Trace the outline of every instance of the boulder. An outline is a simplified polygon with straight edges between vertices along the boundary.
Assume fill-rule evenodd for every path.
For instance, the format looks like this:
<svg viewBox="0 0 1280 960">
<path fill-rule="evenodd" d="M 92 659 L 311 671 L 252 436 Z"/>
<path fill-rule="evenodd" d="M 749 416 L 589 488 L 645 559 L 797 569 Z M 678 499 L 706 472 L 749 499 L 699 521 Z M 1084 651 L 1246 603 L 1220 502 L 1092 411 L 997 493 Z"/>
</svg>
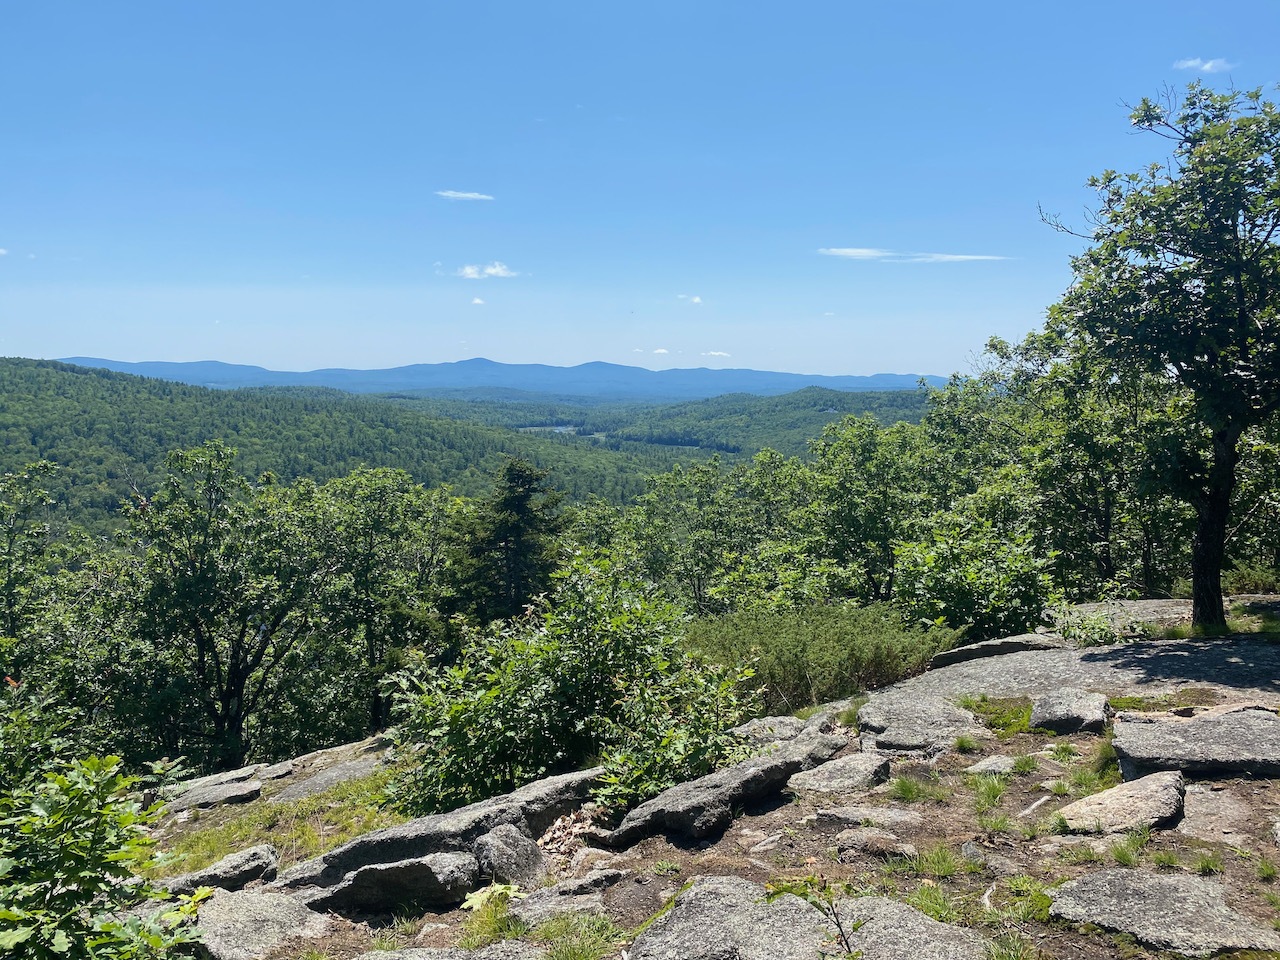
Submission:
<svg viewBox="0 0 1280 960">
<path fill-rule="evenodd" d="M 251 802 L 260 796 L 262 787 L 261 781 L 254 779 L 243 781 L 235 781 L 196 787 L 185 791 L 167 803 L 165 809 L 167 813 L 176 813 L 191 809 L 206 809 L 227 804 L 238 804 Z"/>
<path fill-rule="evenodd" d="M 886 780 L 889 774 L 889 758 L 875 753 L 855 753 L 826 762 L 809 770 L 802 771 L 792 776 L 787 783 L 787 789 L 794 793 L 804 792 L 827 793 L 848 793 L 864 791 Z"/>
<path fill-rule="evenodd" d="M 630 960 L 806 960 L 821 956 L 822 947 L 830 943 L 835 931 L 825 916 L 804 900 L 788 894 L 767 902 L 764 887 L 737 877 L 701 877 L 675 899 L 673 906 L 636 938 L 629 951 Z"/>
<path fill-rule="evenodd" d="M 1181 816 L 1185 786 L 1181 773 L 1174 771 L 1156 773 L 1088 796 L 1069 804 L 1058 811 L 1073 832 L 1088 833 L 1110 833 L 1166 825 Z"/>
<path fill-rule="evenodd" d="M 743 739 L 751 747 L 762 747 L 774 743 L 793 739 L 805 729 L 806 721 L 793 716 L 779 716 L 753 719 L 734 728 L 732 732 Z"/>
<path fill-rule="evenodd" d="M 1063 734 L 1069 734 L 1082 731 L 1099 732 L 1105 727 L 1107 719 L 1107 698 L 1102 694 L 1071 688 L 1062 688 L 1036 697 L 1033 701 L 1030 726 Z"/>
<path fill-rule="evenodd" d="M 935 755 L 951 749 L 957 737 L 987 738 L 991 735 L 972 713 L 939 696 L 912 694 L 897 690 L 891 690 L 872 697 L 858 712 L 862 749 L 867 752 L 916 753 Z"/>
<path fill-rule="evenodd" d="M 1015 636 L 978 642 L 939 652 L 930 659 L 929 670 L 959 663 L 1020 652 L 1061 648 L 1062 644 L 1039 634 L 1024 634 Z"/>
<path fill-rule="evenodd" d="M 854 955 L 864 960 L 986 960 L 991 943 L 986 938 L 972 931 L 937 921 L 901 902 L 883 897 L 860 897 L 840 900 L 836 907 L 843 928 L 849 932 L 849 945 Z"/>
<path fill-rule="evenodd" d="M 1086 875 L 1048 891 L 1053 898 L 1050 915 L 1062 919 L 1091 924 L 1131 935 L 1146 945 L 1191 956 L 1207 956 L 1226 950 L 1280 950 L 1280 935 L 1230 910 L 1225 904 L 1223 887 L 1216 882 L 1181 874 L 1160 874 L 1113 868 Z"/>
<path fill-rule="evenodd" d="M 627 876 L 627 871 L 612 869 L 595 869 L 580 878 L 569 879 L 548 887 L 538 889 L 525 898 L 511 903 L 509 909 L 510 914 L 532 926 L 566 913 L 604 913 L 604 891 Z"/>
<path fill-rule="evenodd" d="M 599 836 L 600 842 L 615 848 L 627 847 L 650 835 L 666 832 L 698 839 L 722 832 L 732 820 L 733 808 L 746 802 L 778 793 L 793 774 L 827 761 L 848 744 L 844 737 L 810 732 L 783 745 L 773 753 L 751 758 L 705 776 L 670 788 L 627 813 L 617 830 Z"/>
<path fill-rule="evenodd" d="M 259 775 L 265 764 L 257 763 L 240 768 L 182 781 L 174 785 L 170 790 L 176 798 L 187 791 L 219 786 L 256 779 L 262 779 Z"/>
<path fill-rule="evenodd" d="M 817 820 L 846 824 L 876 826 L 896 830 L 908 830 L 917 828 L 923 825 L 924 821 L 923 815 L 915 811 L 892 807 L 883 807 L 871 805 L 850 805 L 838 807 L 818 809 Z"/>
<path fill-rule="evenodd" d="M 197 927 L 201 935 L 203 949 L 211 960 L 260 960 L 290 942 L 323 937 L 330 933 L 331 921 L 326 917 L 312 911 L 292 897 L 280 893 L 238 892 L 222 891 L 200 905 Z"/>
<path fill-rule="evenodd" d="M 291 783 L 278 793 L 269 798 L 272 803 L 293 801 L 317 794 L 340 784 L 368 776 L 377 770 L 382 763 L 378 755 L 365 755 L 334 764 L 304 779 Z"/>
<path fill-rule="evenodd" d="M 481 875 L 492 878 L 494 882 L 512 884 L 527 888 L 535 886 L 545 876 L 547 869 L 544 855 L 537 843 L 513 824 L 501 824 L 477 840 L 472 853 L 478 862 Z"/>
<path fill-rule="evenodd" d="M 1126 776 L 1152 770 L 1177 770 L 1200 774 L 1238 774 L 1269 777 L 1280 776 L 1280 716 L 1263 705 L 1249 703 L 1228 705 L 1208 710 L 1189 718 L 1143 714 L 1121 714 L 1116 719 L 1113 744 Z"/>
<path fill-rule="evenodd" d="M 348 875 L 365 867 L 421 858 L 438 853 L 471 852 L 477 839 L 503 824 L 511 824 L 534 836 L 539 836 L 559 817 L 581 806 L 589 798 L 589 791 L 603 769 L 593 769 L 547 778 L 522 787 L 511 793 L 466 806 L 450 812 L 421 817 L 393 827 L 372 831 L 312 860 L 299 864 L 283 873 L 273 886 L 280 889 L 297 890 L 308 887 L 328 888 L 341 883 Z"/>
<path fill-rule="evenodd" d="M 834 839 L 837 850 L 842 855 L 850 851 L 854 851 L 885 860 L 896 858 L 914 858 L 918 851 L 912 844 L 905 843 L 893 833 L 876 827 L 857 827 L 841 831 Z"/>
<path fill-rule="evenodd" d="M 239 890 L 249 883 L 258 880 L 274 880 L 277 871 L 278 854 L 275 848 L 268 844 L 262 844 L 227 856 L 207 868 L 160 881 L 159 885 L 174 895 L 190 894 L 203 885 L 231 891 Z"/>
<path fill-rule="evenodd" d="M 1016 760 L 1012 757 L 1000 754 L 993 754 L 965 768 L 964 773 L 974 775 L 993 775 L 1000 776 L 1009 775 L 1014 772 Z"/>
<path fill-rule="evenodd" d="M 416 858 L 368 865 L 353 871 L 341 882 L 330 887 L 305 891 L 299 896 L 312 910 L 344 913 L 363 912 L 389 914 L 403 907 L 445 907 L 460 903 L 479 881 L 480 867 L 475 857 L 465 853 L 438 853 Z"/>
</svg>

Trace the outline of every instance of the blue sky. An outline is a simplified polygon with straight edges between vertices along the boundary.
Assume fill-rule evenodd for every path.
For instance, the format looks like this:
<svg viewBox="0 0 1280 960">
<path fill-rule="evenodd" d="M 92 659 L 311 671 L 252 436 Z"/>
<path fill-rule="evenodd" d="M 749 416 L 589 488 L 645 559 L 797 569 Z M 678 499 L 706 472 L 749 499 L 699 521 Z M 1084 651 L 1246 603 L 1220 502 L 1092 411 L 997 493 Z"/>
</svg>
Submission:
<svg viewBox="0 0 1280 960">
<path fill-rule="evenodd" d="M 1077 242 L 1041 224 L 1037 206 L 1077 223 L 1092 200 L 1083 181 L 1105 168 L 1132 169 L 1162 157 L 1163 142 L 1130 132 L 1124 103 L 1200 78 L 1217 87 L 1273 87 L 1280 78 L 1280 3 L 1122 3 L 745 3 L 653 0 L 650 4 L 441 2 L 9 3 L 0 37 L 0 355 L 47 357 L 90 355 L 125 360 L 222 360 L 297 370 L 331 366 L 368 368 L 472 358 L 562 364 L 601 360 L 652 367 L 732 366 L 831 374 L 964 371 L 990 335 L 1022 337 L 1066 287 Z"/>
</svg>

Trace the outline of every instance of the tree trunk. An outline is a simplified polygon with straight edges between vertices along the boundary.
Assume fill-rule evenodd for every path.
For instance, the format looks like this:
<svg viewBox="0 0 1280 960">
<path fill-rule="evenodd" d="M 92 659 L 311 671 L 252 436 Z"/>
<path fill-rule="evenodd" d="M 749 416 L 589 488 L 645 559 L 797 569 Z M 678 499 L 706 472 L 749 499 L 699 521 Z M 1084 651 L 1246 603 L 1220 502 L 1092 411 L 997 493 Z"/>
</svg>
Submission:
<svg viewBox="0 0 1280 960">
<path fill-rule="evenodd" d="M 1230 506 L 1236 480 L 1239 430 L 1224 429 L 1213 432 L 1213 456 L 1205 486 L 1204 494 L 1196 503 L 1197 522 L 1192 545 L 1193 627 L 1224 629 L 1226 624 L 1221 583 L 1221 573 L 1224 561 Z"/>
</svg>

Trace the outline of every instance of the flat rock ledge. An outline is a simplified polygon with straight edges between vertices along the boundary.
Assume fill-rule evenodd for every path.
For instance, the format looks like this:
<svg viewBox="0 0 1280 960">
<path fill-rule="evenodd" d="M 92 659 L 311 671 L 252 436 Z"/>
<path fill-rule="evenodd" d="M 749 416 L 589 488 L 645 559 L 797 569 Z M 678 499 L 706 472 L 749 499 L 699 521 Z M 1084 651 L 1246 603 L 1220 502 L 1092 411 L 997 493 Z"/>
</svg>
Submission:
<svg viewBox="0 0 1280 960">
<path fill-rule="evenodd" d="M 598 835 L 597 839 L 606 846 L 617 848 L 628 847 L 646 837 L 663 832 L 699 839 L 724 831 L 732 821 L 734 806 L 778 793 L 793 775 L 829 760 L 849 743 L 845 737 L 812 731 L 780 746 L 775 752 L 743 761 L 689 782 L 672 787 L 628 812 L 616 830 Z"/>
<path fill-rule="evenodd" d="M 879 751 L 890 753 L 936 755 L 952 749 L 957 737 L 964 736 L 976 739 L 990 739 L 991 734 L 972 713 L 939 696 L 892 690 L 872 697 L 858 712 L 862 751 L 867 752 Z"/>
<path fill-rule="evenodd" d="M 888 779 L 890 766 L 889 758 L 875 753 L 855 753 L 834 759 L 808 770 L 802 771 L 791 776 L 787 782 L 787 789 L 793 793 L 852 793 L 865 791 Z"/>
<path fill-rule="evenodd" d="M 575 913 L 604 913 L 604 891 L 629 875 L 627 871 L 612 869 L 595 869 L 580 878 L 571 878 L 551 886 L 538 889 L 525 898 L 510 902 L 509 913 L 533 926 L 560 915 Z"/>
<path fill-rule="evenodd" d="M 861 897 L 839 901 L 836 908 L 844 928 L 848 930 L 856 926 L 849 938 L 854 955 L 864 960 L 988 960 L 990 941 L 973 931 L 934 920 L 916 909 L 898 901 L 882 897 Z"/>
<path fill-rule="evenodd" d="M 186 790 L 166 804 L 164 813 L 173 814 L 192 809 L 205 809 L 228 804 L 247 803 L 257 799 L 261 795 L 262 783 L 257 779 L 248 779 L 197 786 Z"/>
<path fill-rule="evenodd" d="M 1085 797 L 1067 805 L 1058 811 L 1071 831 L 1082 833 L 1112 833 L 1171 824 L 1182 815 L 1185 789 L 1183 777 L 1179 771 L 1167 771 L 1152 774 Z"/>
<path fill-rule="evenodd" d="M 375 830 L 284 872 L 270 888 L 288 892 L 318 909 L 346 912 L 396 907 L 399 902 L 441 906 L 459 902 L 481 875 L 481 860 L 491 869 L 501 848 L 512 850 L 518 843 L 516 833 L 530 839 L 541 835 L 556 819 L 582 806 L 603 769 L 597 768 L 543 779 L 507 794 L 444 813 L 422 817 L 394 827 Z M 522 870 L 534 866 L 525 860 Z"/>
<path fill-rule="evenodd" d="M 1061 919 L 1091 924 L 1130 935 L 1146 945 L 1200 958 L 1226 950 L 1280 950 L 1280 934 L 1262 927 L 1226 907 L 1222 885 L 1192 876 L 1150 873 L 1139 870 L 1111 869 L 1089 874 L 1062 885 L 1052 893 L 1051 916 Z"/>
<path fill-rule="evenodd" d="M 972 643 L 936 653 L 930 660 L 929 669 L 935 669 L 959 663 L 1014 653 L 1029 651 L 1057 649 L 1066 646 L 1062 641 L 1042 635 L 1032 633 Z"/>
<path fill-rule="evenodd" d="M 1126 775 L 1153 770 L 1178 770 L 1199 774 L 1237 774 L 1266 777 L 1280 776 L 1280 715 L 1258 703 L 1242 703 L 1216 707 L 1189 718 L 1143 714 L 1122 713 L 1116 718 L 1113 744 Z"/>
<path fill-rule="evenodd" d="M 201 935 L 203 948 L 210 960 L 258 960 L 287 944 L 302 940 L 322 938 L 330 932 L 332 922 L 326 917 L 312 911 L 292 897 L 277 893 L 261 893 L 253 891 L 225 892 L 217 893 L 199 907 L 197 927 Z"/>
<path fill-rule="evenodd" d="M 881 827 L 897 831 L 906 831 L 924 826 L 924 816 L 918 812 L 890 806 L 878 806 L 867 804 L 858 804 L 818 809 L 817 820 L 832 823 Z"/>
</svg>

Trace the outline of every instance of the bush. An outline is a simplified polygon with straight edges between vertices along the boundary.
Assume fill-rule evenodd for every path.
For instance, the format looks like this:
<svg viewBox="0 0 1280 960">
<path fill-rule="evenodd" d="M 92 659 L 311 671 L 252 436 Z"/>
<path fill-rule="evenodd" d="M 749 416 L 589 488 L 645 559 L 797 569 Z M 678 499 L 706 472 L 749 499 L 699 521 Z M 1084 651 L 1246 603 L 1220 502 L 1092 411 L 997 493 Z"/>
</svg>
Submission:
<svg viewBox="0 0 1280 960">
<path fill-rule="evenodd" d="M 1222 575 L 1222 587 L 1225 595 L 1263 594 L 1273 594 L 1280 593 L 1280 570 L 1258 566 L 1239 565 L 1224 571 Z"/>
<path fill-rule="evenodd" d="M 652 792 L 676 778 L 708 772 L 732 747 L 726 733 L 745 713 L 736 693 L 738 676 L 682 653 L 677 641 L 678 611 L 646 598 L 630 586 L 607 581 L 580 564 L 562 577 L 554 597 L 527 616 L 499 623 L 469 639 L 456 666 L 440 668 L 422 661 L 392 677 L 399 727 L 396 735 L 401 767 L 388 792 L 395 805 L 412 814 L 447 810 L 509 791 L 533 780 L 578 768 L 604 755 L 610 762 L 609 800 L 618 802 Z"/>
<path fill-rule="evenodd" d="M 989 522 L 956 516 L 942 518 L 931 539 L 901 544 L 895 550 L 897 559 L 895 601 L 910 618 L 967 628 L 966 639 L 974 641 L 1019 634 L 1041 623 L 1051 587 L 1046 558 L 1037 555 L 1028 536 L 1020 534 L 1000 534 Z"/>
<path fill-rule="evenodd" d="M 195 939 L 188 926 L 194 915 L 197 898 L 186 898 L 178 907 L 145 920 L 135 908 L 157 895 L 132 872 L 148 858 L 152 842 L 145 833 L 157 810 L 144 810 L 128 793 L 139 781 L 122 773 L 119 757 L 67 759 L 58 753 L 71 742 L 56 729 L 65 715 L 54 709 L 52 728 L 43 729 L 41 709 L 48 706 L 16 686 L 7 690 L 0 720 L 0 742 L 26 760 L 19 764 L 4 764 L 5 781 L 0 797 L 0 950 L 13 957 L 35 960 L 147 960 L 174 956 Z"/>
<path fill-rule="evenodd" d="M 933 654 L 954 644 L 959 632 L 935 626 L 906 626 L 900 613 L 885 604 L 863 608 L 835 604 L 788 611 L 751 611 L 693 622 L 687 631 L 690 648 L 725 666 L 752 663 L 764 710 L 770 714 L 792 712 L 810 705 L 827 702 L 891 683 L 924 669 Z"/>
</svg>

